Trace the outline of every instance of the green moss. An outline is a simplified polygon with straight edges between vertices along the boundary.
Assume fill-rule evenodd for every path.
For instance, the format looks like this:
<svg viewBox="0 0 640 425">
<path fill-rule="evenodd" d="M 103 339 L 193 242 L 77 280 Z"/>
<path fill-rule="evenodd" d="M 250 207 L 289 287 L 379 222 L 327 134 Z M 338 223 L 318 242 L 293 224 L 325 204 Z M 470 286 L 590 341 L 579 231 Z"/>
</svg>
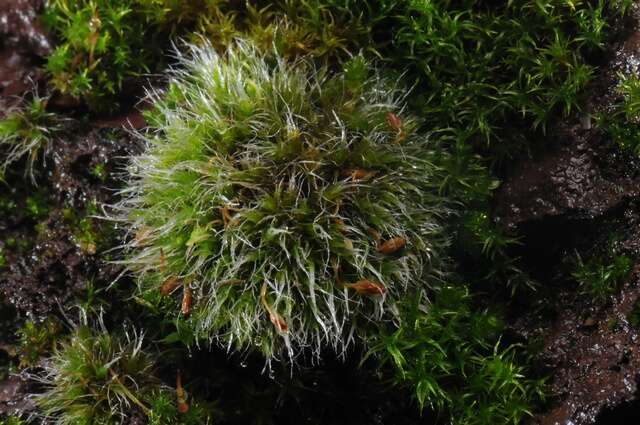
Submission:
<svg viewBox="0 0 640 425">
<path fill-rule="evenodd" d="M 400 23 L 395 32 L 394 52 L 389 53 L 393 64 L 408 64 L 421 83 L 415 106 L 421 109 L 429 121 L 441 128 L 453 128 L 459 139 L 466 140 L 480 137 L 488 142 L 499 141 L 505 136 L 504 128 L 509 126 L 508 121 L 521 116 L 520 124 L 545 129 L 554 113 L 562 111 L 566 115 L 580 106 L 582 91 L 593 76 L 593 68 L 586 63 L 585 55 L 602 47 L 607 35 L 608 24 L 615 14 L 622 13 L 628 8 L 628 2 L 567 2 L 520 0 L 489 5 L 482 1 L 408 1 L 407 11 L 399 17 Z"/>
<path fill-rule="evenodd" d="M 112 336 L 103 329 L 96 331 L 82 325 L 74 331 L 69 340 L 61 344 L 44 366 L 45 370 L 41 379 L 46 388 L 45 392 L 37 396 L 37 402 L 45 417 L 59 424 L 112 424 L 128 417 L 135 408 L 149 414 L 149 408 L 142 402 L 142 395 L 151 388 L 155 388 L 157 382 L 152 373 L 154 366 L 152 359 L 142 348 L 142 338 L 134 333 L 125 333 L 124 337 Z"/>
<path fill-rule="evenodd" d="M 275 50 L 280 56 L 291 59 L 306 56 L 324 63 L 343 62 L 359 51 L 365 51 L 376 55 L 374 37 L 382 26 L 382 22 L 389 18 L 396 9 L 394 2 L 362 1 L 355 5 L 349 0 L 313 0 L 301 1 L 289 0 L 237 2 L 226 0 L 217 1 L 195 0 L 137 0 L 159 28 L 168 28 L 173 34 L 182 34 L 187 27 L 199 35 L 190 37 L 190 41 L 197 43 L 204 37 L 216 48 L 223 51 L 238 37 L 251 40 L 263 52 Z"/>
<path fill-rule="evenodd" d="M 58 121 L 55 115 L 46 111 L 47 99 L 34 96 L 32 100 L 24 105 L 11 108 L 7 111 L 5 118 L 0 121 L 0 176 L 5 174 L 9 166 L 19 160 L 26 157 L 27 163 L 24 174 L 29 174 L 34 181 L 34 171 L 37 160 L 49 146 L 51 137 L 59 128 Z"/>
<path fill-rule="evenodd" d="M 612 105 L 612 110 L 600 113 L 596 115 L 596 125 L 605 131 L 614 143 L 618 145 L 622 150 L 632 153 L 636 155 L 640 155 L 640 79 L 635 75 L 626 76 L 620 75 L 620 81 L 617 88 L 618 95 L 620 96 L 617 102 Z"/>
<path fill-rule="evenodd" d="M 0 425 L 25 425 L 29 422 L 27 422 L 16 416 L 12 415 L 5 419 L 1 420 L 0 421 Z"/>
<path fill-rule="evenodd" d="M 578 254 L 575 268 L 571 276 L 577 281 L 583 293 L 591 296 L 597 301 L 601 302 L 607 299 L 611 295 L 615 294 L 619 287 L 629 276 L 632 270 L 633 264 L 633 260 L 629 257 L 625 255 L 616 255 L 612 257 L 594 257 L 585 262 Z"/>
<path fill-rule="evenodd" d="M 113 226 L 108 222 L 95 218 L 99 214 L 97 201 L 94 199 L 89 201 L 84 205 L 84 209 L 67 208 L 63 209 L 63 216 L 65 220 L 70 226 L 74 241 L 84 254 L 93 255 L 111 247 L 115 234 Z"/>
<path fill-rule="evenodd" d="M 513 118 L 522 117 L 519 123 L 545 129 L 555 112 L 569 113 L 581 105 L 581 93 L 594 72 L 584 57 L 603 46 L 607 39 L 610 22 L 629 8 L 629 1 L 609 2 L 605 1 L 560 3 L 552 1 L 517 0 L 489 5 L 480 0 L 450 1 L 361 1 L 356 8 L 350 0 L 265 1 L 150 0 L 84 1 L 54 0 L 48 6 L 47 21 L 62 42 L 47 63 L 55 86 L 62 92 L 86 99 L 95 110 L 108 108 L 126 80 L 157 66 L 159 50 L 167 44 L 167 34 L 187 38 L 199 44 L 205 39 L 222 51 L 237 37 L 249 39 L 262 51 L 276 51 L 280 56 L 292 59 L 304 56 L 323 64 L 340 64 L 360 51 L 370 58 L 382 59 L 399 73 L 409 69 L 408 77 L 420 82 L 411 103 L 428 118 L 430 129 L 450 129 L 458 140 L 483 138 L 488 141 L 507 138 L 504 129 Z"/>
<path fill-rule="evenodd" d="M 92 219 L 88 217 L 85 217 L 78 222 L 76 231 L 74 234 L 76 241 L 82 251 L 90 255 L 96 254 L 97 250 L 98 243 L 97 241 L 99 237 L 94 229 L 94 224 Z"/>
<path fill-rule="evenodd" d="M 18 349 L 19 367 L 22 368 L 33 367 L 37 365 L 42 356 L 50 352 L 54 346 L 62 330 L 60 322 L 53 317 L 49 317 L 42 323 L 38 323 L 31 321 L 27 321 L 17 332 L 19 343 Z"/>
<path fill-rule="evenodd" d="M 498 318 L 490 313 L 473 310 L 468 290 L 463 287 L 444 286 L 435 296 L 435 301 L 429 303 L 417 296 L 403 302 L 402 325 L 391 332 L 384 330 L 373 344 L 370 354 L 378 357 L 382 364 L 391 364 L 396 372 L 395 381 L 400 385 L 412 387 L 417 401 L 421 409 L 427 407 L 438 412 L 448 411 L 454 424 L 519 424 L 525 417 L 530 416 L 534 406 L 543 396 L 543 381 L 525 378 L 527 370 L 519 357 L 520 347 L 503 343 L 500 339 L 502 325 Z"/>
<path fill-rule="evenodd" d="M 31 248 L 33 242 L 29 240 L 23 238 L 17 239 L 14 237 L 9 237 L 4 240 L 5 244 L 5 248 L 8 250 L 16 250 L 20 252 L 24 252 Z"/>
<path fill-rule="evenodd" d="M 19 230 L 21 225 L 26 225 L 25 229 L 33 230 L 38 237 L 46 234 L 47 222 L 51 209 L 50 200 L 45 189 L 21 186 L 13 190 L 23 194 L 24 198 L 19 198 L 7 191 L 7 195 L 0 196 L 0 215 L 4 215 L 9 230 L 13 232 L 6 235 L 0 236 L 0 268 L 6 261 L 6 256 L 11 253 L 12 257 L 19 258 L 27 252 L 32 246 L 35 240 L 35 237 L 16 237 L 14 231 Z"/>
<path fill-rule="evenodd" d="M 136 78 L 152 70 L 154 64 L 160 57 L 158 48 L 152 37 L 153 31 L 148 25 L 147 16 L 140 12 L 134 0 L 52 0 L 47 3 L 44 21 L 60 43 L 48 58 L 46 67 L 51 76 L 51 83 L 62 94 L 71 96 L 86 103 L 95 112 L 111 112 L 117 108 L 117 101 L 127 80 Z"/>
<path fill-rule="evenodd" d="M 612 119 L 602 117 L 598 119 L 598 127 L 604 128 L 612 140 L 616 144 L 625 151 L 636 155 L 640 155 L 640 125 L 628 121 L 623 119 Z"/>
<path fill-rule="evenodd" d="M 307 2 L 281 1 L 271 3 L 197 0 L 83 0 L 79 1 L 53 0 L 48 3 L 44 20 L 61 43 L 47 59 L 47 69 L 52 77 L 51 83 L 59 92 L 85 102 L 95 112 L 111 112 L 117 108 L 122 89 L 127 82 L 160 67 L 162 60 L 161 51 L 168 46 L 168 35 L 189 38 L 193 41 L 207 39 L 223 50 L 238 36 L 249 37 L 264 50 L 271 50 L 275 45 L 280 53 L 292 58 L 306 54 L 326 61 L 343 60 L 363 46 L 371 45 L 371 27 L 373 20 L 383 18 L 388 12 L 386 6 L 375 12 L 373 7 L 368 9 L 366 19 L 361 12 L 355 13 L 349 1 L 324 2 L 315 0 Z"/>
<path fill-rule="evenodd" d="M 629 121 L 637 123 L 640 119 L 640 79 L 635 75 L 631 75 L 627 77 L 620 76 L 620 81 L 618 87 L 618 91 L 622 97 L 621 110 Z"/>
<path fill-rule="evenodd" d="M 154 392 L 149 398 L 150 413 L 149 418 L 149 425 L 207 425 L 213 422 L 212 406 L 207 405 L 206 407 L 196 401 L 189 404 L 189 410 L 185 413 L 179 412 L 176 402 L 176 394 L 172 391 L 165 390 Z"/>
<path fill-rule="evenodd" d="M 269 358 L 298 355 L 305 346 L 317 353 L 326 346 L 344 354 L 352 335 L 365 337 L 382 363 L 394 364 L 397 384 L 412 387 L 419 406 L 449 413 L 458 424 L 518 423 L 541 396 L 541 381 L 526 378 L 520 348 L 500 341 L 501 324 L 494 315 L 473 307 L 466 288 L 445 286 L 447 239 L 441 224 L 454 200 L 467 206 L 455 229 L 469 256 L 485 266 L 479 272 L 486 281 L 504 281 L 512 289 L 532 284 L 508 253 L 518 238 L 500 231 L 490 219 L 487 202 L 498 183 L 487 170 L 496 157 L 527 147 L 529 131 L 544 131 L 559 116 L 579 110 L 594 69 L 585 58 L 603 46 L 613 17 L 630 7 L 632 1 L 580 1 L 524 0 L 489 2 L 477 0 L 388 1 L 319 0 L 262 2 L 159 0 L 51 0 L 46 19 L 61 43 L 46 64 L 58 91 L 83 100 L 95 111 L 111 111 L 127 81 L 157 67 L 157 53 L 170 33 L 202 46 L 183 55 L 165 93 L 154 97 L 158 107 L 146 114 L 155 131 L 144 134 L 150 150 L 134 160 L 133 177 L 118 210 L 132 227 L 126 263 L 137 275 L 140 292 L 135 298 L 174 325 L 175 332 L 163 341 L 193 344 L 203 339 L 240 350 L 256 349 Z M 607 296 L 629 274 L 630 262 L 626 256 L 580 262 L 573 275 L 585 292 L 599 299 Z M 624 147 L 638 151 L 636 85 L 630 80 L 621 86 L 625 102 L 608 132 Z M 179 416 L 172 392 L 152 392 L 141 398 L 151 423 L 198 423 L 199 414 Z M 400 100 L 406 94 L 372 72 L 363 57 L 379 59 L 397 76 L 406 70 L 405 80 L 415 84 L 409 104 L 422 118 L 417 121 Z M 96 252 L 101 237 L 91 216 L 67 211 L 77 243 L 87 253 Z M 90 421 L 92 407 L 82 406 L 73 412 L 58 410 L 54 414 Z M 474 149 L 480 140 L 490 144 L 492 155 L 485 161 Z M 382 243 L 401 239 L 405 248 L 381 253 Z M 229 48 L 237 36 L 251 40 L 252 47 Z M 114 407 L 103 398 L 91 401 L 104 412 Z M 91 174 L 103 182 L 107 172 L 99 164 Z M 97 394 L 108 386 L 98 379 Z M 119 400 L 114 410 L 124 413 Z"/>
<path fill-rule="evenodd" d="M 479 211 L 470 211 L 465 216 L 463 221 L 465 230 L 469 233 L 469 241 L 472 242 L 469 247 L 470 250 L 476 249 L 477 254 L 485 256 L 493 260 L 499 254 L 511 246 L 519 243 L 518 239 L 499 231 L 493 223 L 487 213 Z"/>
<path fill-rule="evenodd" d="M 95 177 L 104 183 L 107 179 L 108 177 L 108 173 L 107 169 L 106 164 L 100 163 L 95 166 L 91 171 L 91 175 Z"/>
<path fill-rule="evenodd" d="M 0 211 L 3 215 L 8 216 L 9 214 L 13 214 L 16 210 L 17 206 L 14 199 L 8 196 L 4 195 L 3 194 L 1 198 L 0 196 Z"/>
<path fill-rule="evenodd" d="M 199 338 L 228 343 L 241 350 L 256 346 L 269 358 L 282 355 L 295 356 L 300 346 L 310 346 L 317 355 L 324 345 L 343 351 L 352 332 L 361 333 L 357 323 L 394 314 L 392 304 L 409 287 L 429 288 L 441 272 L 440 257 L 447 244 L 441 233 L 439 217 L 448 213 L 446 202 L 437 192 L 443 178 L 432 162 L 436 144 L 415 131 L 416 120 L 402 112 L 401 92 L 373 72 L 363 81 L 363 58 L 354 58 L 344 72 L 330 77 L 325 71 L 268 59 L 249 44 L 241 43 L 220 56 L 211 47 L 192 47 L 193 58 L 183 59 L 184 70 L 174 76 L 166 97 L 157 99 L 156 136 L 148 138 L 150 150 L 134 161 L 134 176 L 126 193 L 133 194 L 117 208 L 125 213 L 137 235 L 130 243 L 128 266 L 138 274 L 141 290 L 155 298 L 160 290 L 174 299 L 166 315 L 187 323 Z M 191 301 L 191 309 L 179 306 Z"/>
<path fill-rule="evenodd" d="M 53 421 L 57 424 L 92 425 L 118 423 L 135 415 L 147 417 L 148 423 L 155 425 L 190 425 L 211 423 L 214 407 L 212 403 L 203 403 L 186 393 L 180 382 L 175 389 L 161 383 L 156 376 L 156 360 L 145 347 L 143 337 L 134 329 L 126 328 L 120 333 L 109 333 L 100 319 L 97 327 L 82 325 L 76 327 L 68 338 L 59 343 L 50 358 L 43 362 L 44 370 L 38 379 L 44 386 L 44 392 L 36 396 L 36 401 L 41 410 L 43 420 Z"/>
<path fill-rule="evenodd" d="M 640 299 L 639 299 L 634 302 L 632 309 L 627 316 L 627 319 L 630 325 L 637 329 L 640 329 Z"/>
<path fill-rule="evenodd" d="M 28 217 L 35 221 L 41 220 L 43 218 L 48 214 L 49 210 L 48 200 L 45 196 L 43 192 L 36 192 L 26 198 L 26 213 Z"/>
<path fill-rule="evenodd" d="M 456 229 L 455 245 L 460 253 L 472 266 L 474 279 L 484 287 L 506 288 L 513 296 L 516 292 L 529 291 L 536 288 L 537 284 L 527 273 L 522 270 L 520 258 L 509 253 L 512 248 L 520 244 L 519 238 L 507 233 L 493 222 L 486 209 L 482 209 L 482 203 L 461 215 Z"/>
</svg>

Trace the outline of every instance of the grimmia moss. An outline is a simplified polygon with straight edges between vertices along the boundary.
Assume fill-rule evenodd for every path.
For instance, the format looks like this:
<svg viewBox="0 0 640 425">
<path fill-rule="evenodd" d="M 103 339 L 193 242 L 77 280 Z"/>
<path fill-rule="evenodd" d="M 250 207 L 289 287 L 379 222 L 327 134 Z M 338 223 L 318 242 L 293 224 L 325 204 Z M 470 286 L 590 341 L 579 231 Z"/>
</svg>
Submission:
<svg viewBox="0 0 640 425">
<path fill-rule="evenodd" d="M 156 131 L 146 136 L 147 151 L 133 160 L 132 177 L 117 208 L 132 228 L 125 264 L 138 275 L 141 291 L 163 302 L 162 311 L 188 327 L 196 337 L 243 349 L 257 347 L 269 358 L 281 355 L 283 346 L 292 358 L 307 346 L 317 355 L 325 345 L 341 353 L 372 321 L 394 319 L 395 301 L 408 288 L 428 290 L 442 273 L 441 257 L 447 244 L 439 220 L 449 212 L 444 199 L 438 195 L 439 169 L 430 161 L 435 142 L 415 131 L 416 121 L 403 110 L 402 92 L 371 71 L 360 56 L 347 63 L 344 71 L 333 76 L 302 61 L 294 64 L 268 59 L 249 43 L 239 42 L 222 56 L 208 46 L 191 47 L 191 56 L 183 56 L 166 93 L 155 95 L 156 111 L 151 115 Z"/>
<path fill-rule="evenodd" d="M 83 322 L 75 327 L 71 335 L 57 346 L 53 354 L 43 364 L 44 370 L 35 378 L 45 386 L 45 391 L 35 398 L 42 411 L 42 419 L 60 425 L 91 425 L 120 423 L 134 416 L 147 418 L 151 425 L 193 425 L 210 423 L 212 412 L 209 406 L 189 397 L 182 384 L 179 370 L 175 389 L 162 384 L 156 375 L 156 359 L 146 347 L 143 335 L 134 329 L 126 328 L 120 333 L 109 332 L 100 319 L 96 327 L 89 325 L 84 315 Z"/>
</svg>

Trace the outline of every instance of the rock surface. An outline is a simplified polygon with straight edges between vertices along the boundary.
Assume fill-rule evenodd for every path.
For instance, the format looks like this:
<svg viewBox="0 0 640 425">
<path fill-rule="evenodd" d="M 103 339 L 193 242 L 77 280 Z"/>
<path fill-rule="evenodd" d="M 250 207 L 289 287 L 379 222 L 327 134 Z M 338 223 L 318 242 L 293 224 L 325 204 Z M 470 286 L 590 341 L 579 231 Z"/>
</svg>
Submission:
<svg viewBox="0 0 640 425">
<path fill-rule="evenodd" d="M 43 7 L 43 0 L 3 0 L 0 4 L 0 115 L 9 107 L 16 104 L 22 94 L 37 88 L 38 84 L 44 77 L 44 73 L 39 67 L 45 55 L 51 51 L 51 43 L 38 17 Z"/>
</svg>

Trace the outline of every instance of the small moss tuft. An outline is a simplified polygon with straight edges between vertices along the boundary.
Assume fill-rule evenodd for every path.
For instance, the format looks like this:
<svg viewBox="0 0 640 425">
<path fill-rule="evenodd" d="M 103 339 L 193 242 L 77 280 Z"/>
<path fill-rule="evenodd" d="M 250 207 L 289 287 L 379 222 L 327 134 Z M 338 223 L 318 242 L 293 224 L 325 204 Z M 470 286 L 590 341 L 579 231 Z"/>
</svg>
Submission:
<svg viewBox="0 0 640 425">
<path fill-rule="evenodd" d="M 60 322 L 54 317 L 48 317 L 44 322 L 38 323 L 31 321 L 27 321 L 17 332 L 19 343 L 18 353 L 19 357 L 19 367 L 23 368 L 36 366 L 43 355 L 47 354 L 53 349 L 58 337 L 62 330 Z"/>
<path fill-rule="evenodd" d="M 4 175 L 10 165 L 25 157 L 27 158 L 27 165 L 24 171 L 35 181 L 34 173 L 36 162 L 42 153 L 49 148 L 51 135 L 60 128 L 56 115 L 46 111 L 47 99 L 35 96 L 27 105 L 18 106 L 8 110 L 4 119 L 0 120 L 0 176 Z"/>
<path fill-rule="evenodd" d="M 178 397 L 175 391 L 171 391 L 164 389 L 155 391 L 149 398 L 150 413 L 148 419 L 150 425 L 206 425 L 212 423 L 212 411 L 211 406 L 204 406 L 196 401 L 191 400 L 188 406 L 188 410 L 181 412 L 179 406 L 176 402 Z"/>
<path fill-rule="evenodd" d="M 127 333 L 121 338 L 112 335 L 103 329 L 96 330 L 84 325 L 75 330 L 68 341 L 61 344 L 44 366 L 44 374 L 39 379 L 46 387 L 46 392 L 37 396 L 37 402 L 44 416 L 58 425 L 99 424 L 109 424 L 116 423 L 130 416 L 133 410 L 141 410 L 147 414 L 150 409 L 143 403 L 141 395 L 158 384 L 152 373 L 154 364 L 151 358 L 142 348 L 143 337 L 134 333 Z"/>
<path fill-rule="evenodd" d="M 5 419 L 0 420 L 0 425 L 26 425 L 29 423 L 17 416 L 12 415 Z"/>
<path fill-rule="evenodd" d="M 616 255 L 610 258 L 601 258 L 597 257 L 591 258 L 584 262 L 579 255 L 576 258 L 576 265 L 574 270 L 571 275 L 578 283 L 582 292 L 593 297 L 596 301 L 600 302 L 604 301 L 618 290 L 621 283 L 630 276 L 633 266 L 633 260 L 629 256 L 623 255 Z"/>
<path fill-rule="evenodd" d="M 635 75 L 623 76 L 625 75 L 619 75 L 620 81 L 617 88 L 617 91 L 620 97 L 617 102 L 613 105 L 610 111 L 596 115 L 596 120 L 597 126 L 605 131 L 614 143 L 616 143 L 622 150 L 636 155 L 640 155 L 640 79 Z"/>
</svg>

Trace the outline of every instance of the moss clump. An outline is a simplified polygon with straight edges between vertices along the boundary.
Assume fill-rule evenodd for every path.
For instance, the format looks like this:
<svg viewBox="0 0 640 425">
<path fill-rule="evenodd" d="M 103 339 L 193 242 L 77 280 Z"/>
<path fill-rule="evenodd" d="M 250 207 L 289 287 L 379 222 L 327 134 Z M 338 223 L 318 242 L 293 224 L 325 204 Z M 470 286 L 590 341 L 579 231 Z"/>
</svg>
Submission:
<svg viewBox="0 0 640 425">
<path fill-rule="evenodd" d="M 165 294 L 175 301 L 163 304 L 165 313 L 198 337 L 244 349 L 257 346 L 268 358 L 281 355 L 285 345 L 289 356 L 295 356 L 301 347 L 310 347 L 317 356 L 324 345 L 341 352 L 373 320 L 393 318 L 394 303 L 408 287 L 426 289 L 435 282 L 432 277 L 442 273 L 440 259 L 445 244 L 438 218 L 448 212 L 443 199 L 437 195 L 440 171 L 429 161 L 433 154 L 430 140 L 414 132 L 415 121 L 402 112 L 401 93 L 369 71 L 361 57 L 349 62 L 342 73 L 331 76 L 304 63 L 290 65 L 281 60 L 270 61 L 249 44 L 241 43 L 219 56 L 211 47 L 192 47 L 191 57 L 181 57 L 181 71 L 175 71 L 167 94 L 156 96 L 157 109 L 152 118 L 157 133 L 147 136 L 148 152 L 134 159 L 132 179 L 123 194 L 127 197 L 118 207 L 136 235 L 129 244 L 127 265 L 138 274 L 141 291 L 150 294 Z"/>
<path fill-rule="evenodd" d="M 152 359 L 142 348 L 142 336 L 126 334 L 124 338 L 113 336 L 103 329 L 96 331 L 86 326 L 81 326 L 75 330 L 68 341 L 61 344 L 44 366 L 44 375 L 39 379 L 47 388 L 43 394 L 38 395 L 37 402 L 45 417 L 59 424 L 111 424 L 127 418 L 133 410 L 138 409 L 148 413 L 150 409 L 142 403 L 140 395 L 157 383 L 151 372 L 154 366 Z"/>
<path fill-rule="evenodd" d="M 44 392 L 37 395 L 36 400 L 44 420 L 61 425 L 107 425 L 121 422 L 135 416 L 144 417 L 153 425 L 168 425 L 172 424 L 189 425 L 210 423 L 212 415 L 211 406 L 189 397 L 178 378 L 176 389 L 162 384 L 155 374 L 156 364 L 155 359 L 143 346 L 143 337 L 134 330 L 125 330 L 122 334 L 109 333 L 100 320 L 98 329 L 85 324 L 76 327 L 68 339 L 60 343 L 50 358 L 43 362 L 43 373 L 36 378 L 44 385 Z"/>
</svg>

